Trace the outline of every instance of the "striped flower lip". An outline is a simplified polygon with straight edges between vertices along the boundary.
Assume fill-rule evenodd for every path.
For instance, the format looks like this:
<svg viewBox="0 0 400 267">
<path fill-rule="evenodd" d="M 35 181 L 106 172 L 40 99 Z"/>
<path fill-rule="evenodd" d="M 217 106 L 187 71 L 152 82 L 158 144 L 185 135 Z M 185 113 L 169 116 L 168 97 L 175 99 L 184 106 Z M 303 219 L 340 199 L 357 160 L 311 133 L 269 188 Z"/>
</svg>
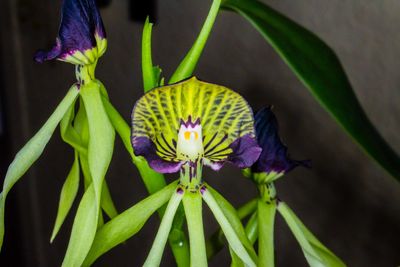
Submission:
<svg viewBox="0 0 400 267">
<path fill-rule="evenodd" d="M 132 113 L 132 143 L 135 155 L 144 157 L 152 168 L 161 173 L 190 172 L 190 178 L 199 177 L 203 164 L 209 166 L 215 170 L 219 170 L 225 162 L 229 162 L 241 168 L 249 167 L 255 162 L 261 153 L 261 149 L 257 144 L 255 137 L 254 122 L 252 110 L 240 95 L 228 88 L 200 81 L 194 77 L 176 84 L 157 88 L 150 91 L 137 101 Z"/>
<path fill-rule="evenodd" d="M 107 46 L 106 35 L 100 14 L 94 0 L 64 0 L 62 4 L 61 21 L 58 37 L 56 39 L 56 43 L 50 51 L 38 51 L 35 55 L 34 60 L 41 63 L 45 61 L 55 59 L 71 63 L 77 65 L 89 65 L 95 63 L 99 57 L 103 55 Z"/>
<path fill-rule="evenodd" d="M 266 107 L 257 112 L 255 116 L 255 124 L 257 140 L 262 149 L 260 157 L 250 169 L 251 176 L 258 182 L 271 182 L 275 180 L 296 167 L 301 165 L 306 167 L 310 167 L 310 160 L 304 160 L 300 161 L 291 159 L 287 152 L 288 148 L 284 145 L 279 136 L 278 131 L 278 122 L 270 107 Z"/>
</svg>

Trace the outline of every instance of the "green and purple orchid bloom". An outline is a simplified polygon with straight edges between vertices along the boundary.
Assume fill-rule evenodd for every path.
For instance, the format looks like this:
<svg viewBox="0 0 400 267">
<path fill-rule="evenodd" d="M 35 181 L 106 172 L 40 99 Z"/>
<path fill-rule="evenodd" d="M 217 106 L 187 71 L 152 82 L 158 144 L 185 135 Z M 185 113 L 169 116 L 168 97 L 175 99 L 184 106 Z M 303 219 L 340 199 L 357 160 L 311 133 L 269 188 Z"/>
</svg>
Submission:
<svg viewBox="0 0 400 267">
<path fill-rule="evenodd" d="M 199 81 L 194 77 L 176 84 L 157 88 L 150 91 L 137 101 L 132 113 L 132 146 L 136 155 L 145 157 L 151 167 L 155 170 L 162 173 L 172 173 L 180 171 L 182 175 L 189 175 L 189 179 L 200 177 L 203 164 L 210 167 L 214 170 L 219 170 L 225 162 L 229 162 L 240 168 L 250 167 L 259 157 L 261 150 L 257 143 L 255 136 L 253 113 L 246 101 L 237 93 L 225 87 Z"/>
</svg>

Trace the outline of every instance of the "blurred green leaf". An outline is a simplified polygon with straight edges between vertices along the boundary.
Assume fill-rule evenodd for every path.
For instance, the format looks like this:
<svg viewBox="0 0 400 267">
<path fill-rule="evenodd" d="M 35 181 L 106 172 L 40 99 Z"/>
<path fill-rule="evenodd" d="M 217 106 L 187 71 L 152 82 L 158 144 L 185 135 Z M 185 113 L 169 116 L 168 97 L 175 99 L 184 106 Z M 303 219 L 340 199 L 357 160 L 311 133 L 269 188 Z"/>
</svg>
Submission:
<svg viewBox="0 0 400 267">
<path fill-rule="evenodd" d="M 89 266 L 100 256 L 119 244 L 120 244 L 137 233 L 153 213 L 168 201 L 175 190 L 176 190 L 177 182 L 173 182 L 159 191 L 153 194 L 121 213 L 101 227 L 96 234 L 92 247 L 85 260 L 83 266 Z"/>
<path fill-rule="evenodd" d="M 258 237 L 258 220 L 257 212 L 254 212 L 246 224 L 245 229 L 246 234 L 251 244 L 254 244 L 256 241 Z"/>
<path fill-rule="evenodd" d="M 252 245 L 248 239 L 247 236 L 235 209 L 225 198 L 216 191 L 207 184 L 207 190 L 205 190 L 203 194 L 203 198 L 213 213 L 219 224 L 225 236 L 228 241 L 231 248 L 240 258 L 246 265 L 253 266 L 257 263 L 257 256 Z"/>
<path fill-rule="evenodd" d="M 75 157 L 74 162 L 70 171 L 64 183 L 61 191 L 57 214 L 55 224 L 52 233 L 50 241 L 52 243 L 62 225 L 71 208 L 74 201 L 79 188 L 79 179 L 80 175 L 79 160 L 78 152 L 75 152 Z"/>
<path fill-rule="evenodd" d="M 271 267 L 275 266 L 274 263 L 274 228 L 276 208 L 276 202 L 274 201 L 267 203 L 260 199 L 258 202 L 257 216 L 258 222 L 258 247 L 259 265 Z"/>
<path fill-rule="evenodd" d="M 55 129 L 71 105 L 74 103 L 79 91 L 75 85 L 69 89 L 67 94 L 57 107 L 53 113 L 42 127 L 24 146 L 17 154 L 8 168 L 3 186 L 3 190 L 0 196 L 0 249 L 2 245 L 4 234 L 4 215 L 5 203 L 7 195 L 13 186 L 25 173 L 40 156 L 53 133 Z"/>
<path fill-rule="evenodd" d="M 318 101 L 363 149 L 394 177 L 400 180 L 400 158 L 396 153 L 385 141 L 366 116 L 354 93 L 347 77 L 335 53 L 320 39 L 312 33 L 261 2 L 256 0 L 225 0 L 222 4 L 223 8 L 235 11 L 248 20 L 262 35 L 266 39 Z"/>
<path fill-rule="evenodd" d="M 277 207 L 279 212 L 287 223 L 292 232 L 299 243 L 308 262 L 311 267 L 335 267 L 346 266 L 345 264 L 318 240 L 304 225 L 300 220 L 288 206 L 283 202 L 279 202 Z"/>
<path fill-rule="evenodd" d="M 197 64 L 206 43 L 219 11 L 221 0 L 213 0 L 213 3 L 199 35 L 198 36 L 195 42 L 176 70 L 173 74 L 169 81 L 169 84 L 175 83 L 179 81 L 190 77 L 192 74 Z"/>
</svg>

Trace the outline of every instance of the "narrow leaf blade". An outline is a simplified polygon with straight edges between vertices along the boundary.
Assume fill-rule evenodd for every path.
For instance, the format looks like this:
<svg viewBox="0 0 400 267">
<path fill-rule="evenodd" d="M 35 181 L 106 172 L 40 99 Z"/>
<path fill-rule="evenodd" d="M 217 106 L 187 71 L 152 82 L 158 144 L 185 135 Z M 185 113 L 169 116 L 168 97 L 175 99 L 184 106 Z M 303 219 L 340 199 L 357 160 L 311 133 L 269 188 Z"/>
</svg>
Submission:
<svg viewBox="0 0 400 267">
<path fill-rule="evenodd" d="M 53 241 L 62 225 L 71 208 L 74 201 L 79 188 L 80 169 L 79 164 L 79 157 L 77 152 L 75 152 L 75 157 L 74 162 L 68 175 L 64 183 L 61 191 L 58 209 L 55 223 L 51 237 L 50 242 L 54 242 Z"/>
<path fill-rule="evenodd" d="M 225 0 L 222 5 L 225 9 L 233 10 L 248 20 L 272 46 L 317 100 L 346 131 L 363 149 L 366 153 L 374 159 L 395 178 L 400 180 L 400 157 L 385 141 L 369 120 L 362 108 L 336 55 L 325 43 L 312 33 L 259 1 L 255 0 Z"/>
<path fill-rule="evenodd" d="M 67 94 L 57 107 L 53 113 L 42 127 L 24 146 L 17 154 L 8 168 L 3 186 L 3 190 L 0 196 L 0 249 L 2 245 L 4 234 L 4 217 L 5 201 L 8 193 L 14 185 L 25 173 L 40 156 L 54 131 L 68 109 L 74 102 L 79 93 L 79 92 L 76 86 L 72 86 L 69 90 Z"/>
<path fill-rule="evenodd" d="M 292 232 L 299 243 L 308 262 L 311 267 L 335 267 L 346 266 L 342 261 L 320 242 L 304 225 L 300 220 L 288 206 L 284 202 L 280 202 L 277 207 L 279 212 L 287 223 Z"/>
<path fill-rule="evenodd" d="M 158 209 L 168 201 L 176 188 L 178 182 L 174 182 L 159 191 L 143 200 L 121 213 L 101 227 L 97 232 L 91 248 L 84 262 L 83 266 L 90 266 L 97 258 L 119 244 L 120 244 L 134 235 L 139 231 L 151 215 Z"/>
</svg>

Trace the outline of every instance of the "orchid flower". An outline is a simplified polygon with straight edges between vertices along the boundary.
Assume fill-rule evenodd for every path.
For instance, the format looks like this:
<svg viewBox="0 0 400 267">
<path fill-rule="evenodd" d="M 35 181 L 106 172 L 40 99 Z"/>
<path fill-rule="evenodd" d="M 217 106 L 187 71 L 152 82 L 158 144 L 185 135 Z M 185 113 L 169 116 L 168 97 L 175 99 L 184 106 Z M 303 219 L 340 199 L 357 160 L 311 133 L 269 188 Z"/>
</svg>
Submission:
<svg viewBox="0 0 400 267">
<path fill-rule="evenodd" d="M 107 46 L 106 34 L 100 14 L 94 0 L 64 0 L 62 5 L 61 20 L 58 37 L 56 39 L 56 43 L 50 51 L 38 51 L 33 59 L 38 62 L 42 62 L 55 59 L 76 65 L 76 72 L 78 81 L 82 82 L 86 78 L 94 79 L 94 68 L 99 58 L 105 53 Z M 82 68 L 82 66 L 92 66 L 89 68 Z M 83 70 L 87 71 L 86 74 Z"/>
<path fill-rule="evenodd" d="M 209 166 L 214 170 L 219 170 L 225 162 L 229 162 L 240 168 L 250 167 L 259 157 L 261 149 L 257 144 L 255 136 L 253 115 L 251 109 L 245 100 L 237 93 L 225 87 L 202 82 L 194 77 L 185 81 L 173 85 L 156 88 L 150 91 L 137 101 L 132 113 L 132 146 L 136 155 L 145 157 L 151 167 L 155 170 L 162 173 L 172 173 L 180 171 L 182 177 L 188 177 L 190 182 L 194 179 L 201 179 L 201 173 L 203 165 Z"/>
<path fill-rule="evenodd" d="M 207 203 L 222 228 L 233 251 L 249 266 L 255 266 L 256 258 L 255 253 L 246 250 L 243 244 L 244 240 L 239 239 L 238 234 L 234 231 L 230 222 L 215 199 L 218 194 L 202 182 L 202 165 L 210 166 L 213 170 L 218 170 L 227 162 L 231 163 L 240 168 L 250 167 L 258 158 L 261 152 L 256 140 L 252 110 L 244 99 L 239 94 L 228 88 L 200 81 L 193 77 L 178 83 L 153 89 L 147 93 L 136 102 L 132 114 L 132 144 L 135 155 L 144 157 L 153 169 L 162 173 L 171 173 L 180 172 L 180 182 L 171 198 L 151 250 L 144 266 L 159 266 L 162 252 L 177 208 L 182 199 L 189 228 L 191 262 L 203 266 L 207 265 L 201 213 L 201 197 Z"/>
</svg>

